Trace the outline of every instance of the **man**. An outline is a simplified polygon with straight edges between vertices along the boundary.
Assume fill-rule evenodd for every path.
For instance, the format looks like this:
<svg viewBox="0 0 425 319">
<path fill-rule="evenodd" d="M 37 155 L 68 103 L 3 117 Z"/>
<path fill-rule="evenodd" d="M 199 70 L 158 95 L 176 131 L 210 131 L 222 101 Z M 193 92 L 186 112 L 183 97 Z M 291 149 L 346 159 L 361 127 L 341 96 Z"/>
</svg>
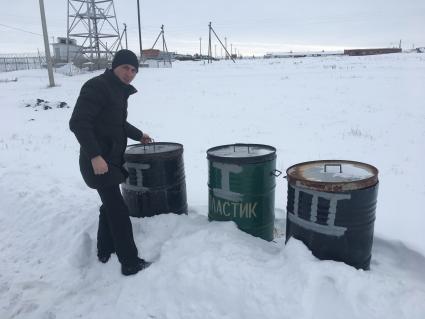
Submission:
<svg viewBox="0 0 425 319">
<path fill-rule="evenodd" d="M 82 87 L 69 123 L 71 130 L 75 135 L 80 145 L 80 169 L 83 179 L 90 188 L 96 189 L 102 202 L 100 209 L 99 222 L 97 238 L 97 252 L 99 261 L 106 263 L 115 251 L 121 264 L 122 275 L 132 275 L 147 267 L 149 263 L 138 257 L 138 252 L 133 237 L 132 227 L 127 207 L 120 191 L 119 184 L 125 181 L 128 174 L 123 167 L 124 162 L 123 157 L 127 144 L 127 137 L 145 144 L 151 142 L 151 137 L 127 122 L 127 101 L 129 96 L 138 91 L 130 84 L 138 72 L 139 63 L 135 54 L 129 50 L 121 50 L 116 53 L 112 62 L 112 69 L 107 69 L 104 73 L 89 80 Z"/>
</svg>

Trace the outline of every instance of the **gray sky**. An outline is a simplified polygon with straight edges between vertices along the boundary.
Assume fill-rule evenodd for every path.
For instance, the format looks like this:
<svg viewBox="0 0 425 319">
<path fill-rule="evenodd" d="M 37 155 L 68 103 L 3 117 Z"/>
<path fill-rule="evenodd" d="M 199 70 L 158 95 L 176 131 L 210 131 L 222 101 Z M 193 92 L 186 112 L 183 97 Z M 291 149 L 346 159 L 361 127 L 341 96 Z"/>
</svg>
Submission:
<svg viewBox="0 0 425 319">
<path fill-rule="evenodd" d="M 169 50 L 181 53 L 192 53 L 199 52 L 199 38 L 202 37 L 203 54 L 207 54 L 208 24 L 211 20 L 213 27 L 222 40 L 226 37 L 240 53 L 247 55 L 278 51 L 331 50 L 360 47 L 385 47 L 398 45 L 400 38 L 404 49 L 414 46 L 425 46 L 425 0 L 298 0 L 294 1 L 282 0 L 263 0 L 259 1 L 225 0 L 204 1 L 196 0 L 173 1 L 165 0 L 160 2 L 140 0 L 141 6 L 143 47 L 151 47 L 160 30 L 161 23 L 165 25 L 165 34 Z M 18 53 L 43 51 L 42 33 L 38 0 L 0 0 L 0 53 Z M 129 48 L 138 51 L 137 0 L 114 0 L 120 31 L 124 22 L 128 24 Z M 48 27 L 49 37 L 66 36 L 67 20 L 67 0 L 44 0 Z"/>
</svg>

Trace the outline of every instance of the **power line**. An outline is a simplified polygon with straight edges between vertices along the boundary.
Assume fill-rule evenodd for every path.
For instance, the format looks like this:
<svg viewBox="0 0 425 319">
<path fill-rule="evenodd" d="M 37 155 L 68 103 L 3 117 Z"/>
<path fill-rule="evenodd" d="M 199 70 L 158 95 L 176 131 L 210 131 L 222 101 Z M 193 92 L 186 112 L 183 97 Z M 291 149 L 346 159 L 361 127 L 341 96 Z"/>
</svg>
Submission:
<svg viewBox="0 0 425 319">
<path fill-rule="evenodd" d="M 10 26 L 0 23 L 0 26 L 2 26 L 10 29 L 19 31 L 27 33 L 36 35 L 40 36 L 44 36 L 41 34 L 35 33 L 33 32 L 18 28 Z"/>
</svg>

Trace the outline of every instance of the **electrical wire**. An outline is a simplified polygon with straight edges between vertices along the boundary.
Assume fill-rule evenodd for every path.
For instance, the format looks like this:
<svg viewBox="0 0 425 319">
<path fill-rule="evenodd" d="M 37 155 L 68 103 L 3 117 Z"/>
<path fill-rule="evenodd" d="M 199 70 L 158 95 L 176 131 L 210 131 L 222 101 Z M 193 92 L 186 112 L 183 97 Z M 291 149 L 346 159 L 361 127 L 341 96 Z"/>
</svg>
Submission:
<svg viewBox="0 0 425 319">
<path fill-rule="evenodd" d="M 0 23 L 0 26 L 8 28 L 14 30 L 27 33 L 36 35 L 40 36 L 44 36 L 42 34 L 36 33 L 22 29 L 10 26 Z"/>
</svg>

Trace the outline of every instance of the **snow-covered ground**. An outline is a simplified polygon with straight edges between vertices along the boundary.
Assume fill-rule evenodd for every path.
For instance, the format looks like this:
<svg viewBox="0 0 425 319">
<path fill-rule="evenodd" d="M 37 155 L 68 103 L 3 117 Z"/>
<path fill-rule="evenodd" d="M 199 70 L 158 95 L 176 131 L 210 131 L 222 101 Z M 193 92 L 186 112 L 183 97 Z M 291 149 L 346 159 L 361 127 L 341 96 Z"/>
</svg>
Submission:
<svg viewBox="0 0 425 319">
<path fill-rule="evenodd" d="M 68 120 L 82 84 L 95 74 L 82 74 L 72 77 L 56 74 L 57 88 L 47 88 L 47 71 L 34 70 L 0 74 L 0 80 L 19 78 L 17 82 L 0 82 L 0 318 L 237 318 L 392 318 L 421 319 L 425 317 L 425 209 L 425 146 L 425 54 L 395 54 L 386 56 L 317 58 L 218 62 L 210 65 L 197 62 L 175 63 L 172 69 L 142 69 L 133 84 L 140 92 L 129 99 L 129 121 L 149 133 L 157 140 L 183 143 L 189 210 L 188 216 L 164 215 L 142 219 L 132 219 L 135 237 L 142 258 L 156 261 L 149 269 L 129 278 L 121 276 L 116 255 L 105 265 L 97 262 L 95 249 L 99 199 L 96 193 L 85 186 L 78 170 L 78 144 L 68 128 Z M 361 271 L 338 262 L 317 260 L 301 242 L 292 239 L 285 247 L 283 236 L 267 242 L 239 231 L 232 223 L 207 222 L 207 169 L 206 150 L 211 147 L 235 142 L 260 143 L 275 146 L 278 151 L 277 168 L 283 170 L 299 162 L 323 159 L 347 159 L 369 163 L 381 170 L 371 271 Z M 276 227 L 282 236 L 285 222 L 286 190 L 285 179 L 278 178 L 276 192 Z M 49 101 L 52 109 L 43 110 L 44 103 L 34 107 L 37 98 Z M 61 102 L 66 102 L 71 108 L 55 108 Z"/>
</svg>

